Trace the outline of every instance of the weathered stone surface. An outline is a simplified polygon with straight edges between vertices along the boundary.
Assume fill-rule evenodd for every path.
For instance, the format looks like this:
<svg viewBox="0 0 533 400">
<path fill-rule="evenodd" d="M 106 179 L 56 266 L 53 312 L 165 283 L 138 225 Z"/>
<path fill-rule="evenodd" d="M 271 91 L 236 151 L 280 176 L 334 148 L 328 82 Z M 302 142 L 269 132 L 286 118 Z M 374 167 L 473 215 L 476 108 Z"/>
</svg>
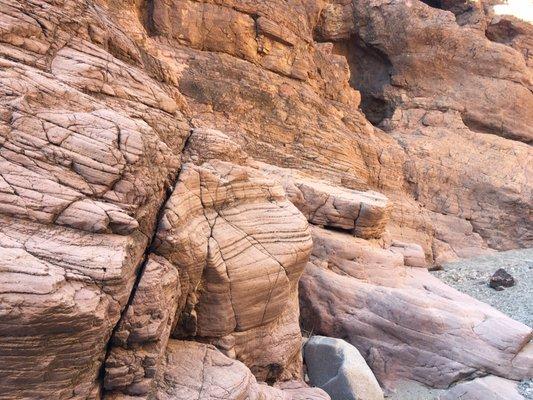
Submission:
<svg viewBox="0 0 533 400">
<path fill-rule="evenodd" d="M 533 57 L 530 51 L 533 45 L 533 28 L 532 24 L 512 16 L 504 15 L 497 15 L 492 18 L 486 29 L 485 35 L 492 41 L 504 44 L 510 46 L 520 52 L 521 52 L 529 68 L 533 68 Z"/>
<path fill-rule="evenodd" d="M 167 95 L 144 73 L 114 58 L 103 50 L 87 42 L 77 41 L 70 47 L 63 47 L 53 60 L 50 74 L 34 67 L 2 59 L 1 90 L 5 100 L 0 106 L 3 117 L 0 130 L 1 149 L 0 211 L 4 214 L 45 223 L 54 223 L 94 232 L 111 232 L 127 234 L 140 227 L 146 233 L 151 227 L 165 186 L 176 172 L 179 165 L 178 155 L 187 132 L 186 122 L 177 109 L 176 102 Z M 165 118 L 174 117 L 164 129 L 178 136 L 167 143 L 158 126 L 151 125 L 141 118 L 150 106 L 154 111 L 171 113 Z M 86 92 L 111 97 L 109 104 L 85 93 Z M 107 76 L 111 83 L 105 85 L 92 75 Z M 144 80 L 142 85 L 131 76 Z M 130 117 L 131 113 L 138 113 L 139 117 Z"/>
<path fill-rule="evenodd" d="M 517 382 L 494 376 L 488 376 L 486 377 L 478 378 L 468 382 L 458 384 L 439 397 L 439 400 L 522 400 L 526 399 L 517 391 Z"/>
<path fill-rule="evenodd" d="M 459 111 L 465 123 L 473 129 L 530 142 L 533 134 L 528 123 L 533 117 L 532 112 L 533 96 L 527 86 L 531 84 L 531 75 L 521 54 L 508 47 L 493 43 L 476 30 L 462 29 L 457 25 L 454 16 L 447 12 L 430 8 L 418 1 L 410 3 L 367 0 L 354 9 L 355 31 L 364 42 L 380 48 L 394 67 L 394 73 L 391 77 L 389 85 L 397 85 L 398 89 L 390 88 L 391 98 L 403 92 L 408 101 L 397 101 L 403 110 L 417 103 L 427 107 L 438 103 L 440 107 Z M 410 51 L 417 52 L 418 57 L 407 57 L 404 46 L 409 45 Z M 512 101 L 501 95 L 511 89 L 516 95 Z M 481 85 L 487 95 L 481 99 L 476 94 Z M 487 111 L 495 109 L 495 102 L 501 111 L 498 115 Z M 452 59 L 446 56 L 452 53 L 458 56 Z M 460 85 L 463 90 L 454 90 Z"/>
<path fill-rule="evenodd" d="M 421 243 L 429 256 L 435 243 L 426 243 L 427 234 L 447 236 L 453 253 L 467 247 L 473 250 L 485 241 L 493 248 L 511 249 L 513 240 L 524 246 L 531 246 L 530 221 L 526 212 L 531 194 L 527 176 L 531 174 L 529 168 L 516 174 L 516 165 L 528 165 L 531 158 L 531 149 L 518 143 L 494 138 L 493 133 L 526 141 L 531 123 L 531 72 L 526 68 L 528 30 L 523 28 L 511 39 L 500 40 L 516 49 L 492 42 L 485 37 L 485 27 L 490 19 L 490 1 L 473 3 L 459 1 L 439 2 L 440 7 L 450 9 L 456 7 L 457 19 L 451 13 L 427 6 L 418 1 L 407 2 L 365 1 L 343 11 L 353 18 L 349 39 L 337 40 L 333 52 L 347 56 L 351 73 L 350 84 L 362 92 L 362 109 L 372 122 L 387 130 L 405 150 L 406 178 L 415 199 L 426 208 L 418 210 L 411 203 L 385 192 L 396 205 L 391 220 L 401 222 L 394 234 L 403 236 L 396 239 Z M 454 239 L 455 233 L 442 221 L 455 215 L 480 235 L 478 243 L 468 234 L 464 241 Z M 469 28 L 463 28 L 456 24 L 471 12 L 476 13 L 479 24 L 465 21 Z M 513 97 L 514 104 L 509 103 L 504 93 L 514 93 L 514 86 L 519 94 Z M 502 153 L 518 157 L 509 163 L 501 158 Z M 485 95 L 483 100 L 478 100 L 480 87 Z M 450 61 L 450 54 L 461 54 Z M 510 18 L 496 15 L 496 20 Z M 498 165 L 497 170 L 486 166 Z M 349 29 L 343 26 L 339 33 Z"/>
<path fill-rule="evenodd" d="M 425 253 L 420 245 L 413 243 L 405 243 L 396 240 L 392 242 L 390 249 L 392 252 L 402 254 L 404 259 L 404 265 L 412 267 L 426 267 Z"/>
<path fill-rule="evenodd" d="M 277 383 L 273 386 L 277 389 L 280 389 L 287 400 L 330 400 L 330 396 L 320 388 L 310 387 L 301 381 L 286 381 L 284 382 Z M 272 400 L 277 399 L 275 396 Z"/>
<path fill-rule="evenodd" d="M 3 376 L 0 387 L 3 398 L 98 398 L 101 390 L 100 372 L 111 334 L 129 298 L 166 189 L 177 172 L 180 162 L 179 156 L 189 129 L 188 122 L 181 111 L 183 104 L 177 93 L 153 77 L 149 67 L 142 65 L 138 49 L 114 23 L 104 17 L 98 5 L 79 1 L 36 2 L 1 1 L 0 8 L 0 141 L 1 288 L 0 368 Z"/>
<path fill-rule="evenodd" d="M 213 160 L 200 166 L 188 163 L 184 165 L 175 188 L 165 207 L 158 229 L 153 251 L 167 259 L 177 267 L 180 273 L 182 293 L 178 310 L 181 314 L 174 333 L 178 335 L 217 339 L 236 333 L 232 338 L 227 338 L 226 343 L 234 341 L 236 355 L 242 359 L 247 358 L 249 368 L 261 367 L 262 357 L 247 357 L 247 353 L 254 354 L 256 347 L 248 342 L 254 336 L 259 344 L 265 340 L 271 344 L 277 357 L 262 366 L 277 365 L 277 375 L 282 374 L 287 367 L 289 376 L 297 373 L 287 365 L 289 361 L 298 363 L 300 334 L 296 324 L 297 318 L 296 299 L 297 281 L 308 259 L 312 244 L 305 219 L 293 205 L 286 200 L 283 189 L 256 170 L 217 160 Z M 283 319 L 288 327 L 278 327 L 279 321 L 286 309 L 293 318 Z M 245 334 L 252 329 L 256 330 L 254 334 Z M 271 342 L 275 337 L 280 346 Z M 280 329 L 280 333 L 272 333 Z"/>
<path fill-rule="evenodd" d="M 123 392 L 131 395 L 142 396 L 146 395 L 150 392 L 152 383 L 164 353 L 174 320 L 180 294 L 178 270 L 162 257 L 150 255 L 143 270 L 138 284 L 134 289 L 133 298 L 112 336 L 110 344 L 111 350 L 106 359 L 104 383 L 104 388 L 109 392 Z"/>
<path fill-rule="evenodd" d="M 502 268 L 500 268 L 492 275 L 489 281 L 489 286 L 496 289 L 497 288 L 509 287 L 514 286 L 515 282 L 514 277 Z"/>
<path fill-rule="evenodd" d="M 349 189 L 305 176 L 294 170 L 278 168 L 262 163 L 252 164 L 269 175 L 277 177 L 283 185 L 289 200 L 302 212 L 309 222 L 313 224 L 351 231 L 355 236 L 367 239 L 381 237 L 389 220 L 392 205 L 384 194 L 371 191 L 364 192 Z"/>
<path fill-rule="evenodd" d="M 218 398 L 236 400 L 257 399 L 256 381 L 253 375 L 242 363 L 228 358 L 211 346 L 194 342 L 190 342 L 170 340 L 162 361 L 163 365 L 157 377 L 156 390 L 153 397 L 158 400 L 169 399 L 211 399 Z"/>
<path fill-rule="evenodd" d="M 170 340 L 163 361 L 162 373 L 158 374 L 156 390 L 153 398 L 160 400 L 166 399 L 195 400 L 227 399 L 232 400 L 330 400 L 329 396 L 320 389 L 308 388 L 305 384 L 288 382 L 275 388 L 262 384 L 258 384 L 255 378 L 243 363 L 228 358 L 212 346 L 194 342 Z"/>
<path fill-rule="evenodd" d="M 383 393 L 374 375 L 356 348 L 343 340 L 314 335 L 306 341 L 304 349 L 304 357 L 308 375 L 312 384 L 325 390 L 333 400 L 383 400 Z"/>
<path fill-rule="evenodd" d="M 403 260 L 395 261 L 393 256 L 383 256 L 381 262 L 370 266 L 360 262 L 352 248 L 356 248 L 358 239 L 336 232 L 326 232 L 318 228 L 313 230 L 314 241 L 319 245 L 314 248 L 311 261 L 300 281 L 300 299 L 302 319 L 305 329 L 317 334 L 344 338 L 357 347 L 381 382 L 387 384 L 399 378 L 413 379 L 434 387 L 445 387 L 465 377 L 489 373 L 513 379 L 520 379 L 532 375 L 532 365 L 526 361 L 531 354 L 526 345 L 532 336 L 532 330 L 484 304 L 450 288 L 421 268 L 402 266 Z M 388 252 L 378 248 L 376 254 Z"/>
<path fill-rule="evenodd" d="M 372 243 L 348 236 L 332 247 L 333 238 L 321 238 L 312 262 L 343 275 L 355 275 L 376 293 L 365 292 L 387 318 L 386 304 L 407 296 L 402 318 L 415 321 L 417 332 L 430 332 L 416 349 L 386 335 L 397 346 L 378 354 L 393 358 L 401 352 L 410 368 L 391 363 L 393 371 L 419 376 L 430 372 L 427 382 L 441 382 L 427 360 L 448 367 L 443 379 L 462 377 L 492 362 L 500 375 L 530 369 L 532 353 L 526 348 L 515 355 L 510 368 L 506 356 L 517 351 L 523 327 L 511 326 L 508 334 L 479 344 L 463 326 L 489 312 L 476 313 L 465 299 L 465 318 L 453 294 L 436 284 L 423 291 L 424 271 L 402 267 L 423 260 L 420 251 L 396 254 L 388 248 L 395 241 L 421 244 L 428 262 L 468 256 L 493 248 L 502 249 L 531 245 L 531 148 L 523 142 L 531 141 L 531 28 L 520 21 L 491 14 L 489 0 L 468 8 L 463 1 L 442 1 L 429 7 L 420 1 L 276 0 L 263 1 L 205 0 L 112 1 L 108 0 L 0 0 L 0 174 L 1 262 L 2 309 L 6 316 L 0 323 L 0 390 L 8 398 L 93 398 L 101 395 L 99 373 L 108 354 L 108 383 L 118 390 L 102 394 L 119 398 L 147 392 L 155 369 L 152 364 L 164 350 L 168 334 L 215 344 L 224 354 L 242 360 L 260 380 L 298 379 L 301 364 L 296 285 L 311 248 L 305 218 L 287 200 L 273 173 L 265 177 L 248 157 L 282 168 L 291 168 L 310 181 L 294 200 L 313 222 L 334 228 L 353 229 Z M 366 217 L 355 217 L 354 194 L 364 197 L 378 190 L 393 204 L 390 215 L 380 205 Z M 454 337 L 431 335 L 440 327 L 431 317 L 445 313 L 443 325 L 459 336 L 457 351 L 465 349 L 464 367 L 442 359 Z M 490 355 L 487 361 L 471 355 L 465 343 Z M 416 305 L 427 300 L 432 313 L 425 320 Z M 419 283 L 404 282 L 410 274 L 421 278 Z M 137 276 L 145 252 L 145 274 Z M 175 186 L 182 158 L 186 163 Z M 406 271 L 399 279 L 392 271 Z M 386 325 L 394 333 L 397 323 Z M 317 199 L 328 203 L 319 209 Z"/>
<path fill-rule="evenodd" d="M 3 377 L 0 381 L 0 392 L 3 398 L 9 399 L 54 397 L 61 398 L 95 398 L 100 390 L 99 372 L 113 328 L 120 318 L 121 311 L 127 302 L 147 241 L 140 233 L 124 236 L 109 234 L 94 234 L 68 228 L 40 224 L 1 216 L 1 222 L 0 244 L 0 367 Z"/>
</svg>

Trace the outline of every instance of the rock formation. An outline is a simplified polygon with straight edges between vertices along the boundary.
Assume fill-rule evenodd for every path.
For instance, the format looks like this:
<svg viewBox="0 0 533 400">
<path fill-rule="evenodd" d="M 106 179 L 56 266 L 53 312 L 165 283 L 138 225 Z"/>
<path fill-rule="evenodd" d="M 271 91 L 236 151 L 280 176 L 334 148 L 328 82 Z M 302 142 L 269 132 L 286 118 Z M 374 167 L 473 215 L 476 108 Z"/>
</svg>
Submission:
<svg viewBox="0 0 533 400">
<path fill-rule="evenodd" d="M 510 400 L 522 400 L 526 399 L 518 392 L 515 382 L 494 376 L 486 376 L 488 377 L 478 378 L 472 381 L 466 382 L 456 386 L 448 391 L 439 399 L 444 400 L 456 400 L 460 399 L 477 400 L 499 400 L 503 398 Z"/>
<path fill-rule="evenodd" d="M 314 247 L 312 257 L 300 282 L 301 313 L 305 330 L 317 334 L 342 338 L 358 347 L 381 382 L 387 385 L 400 378 L 412 379 L 433 387 L 446 387 L 462 379 L 490 373 L 512 379 L 519 380 L 533 375 L 532 351 L 527 345 L 533 335 L 531 328 L 517 322 L 488 306 L 447 286 L 422 268 L 405 265 L 404 256 L 389 249 L 383 249 L 345 234 L 313 228 Z"/>
<path fill-rule="evenodd" d="M 383 386 L 402 376 L 440 387 L 486 374 L 512 379 L 532 376 L 531 329 L 442 284 L 427 273 L 426 266 L 493 250 L 532 246 L 531 200 L 533 103 L 531 65 L 532 28 L 526 21 L 494 14 L 489 0 L 468 7 L 463 1 L 309 0 L 236 1 L 232 0 L 0 0 L 0 373 L 0 399 L 189 398 L 327 400 L 328 394 L 303 382 L 300 327 L 343 338 L 358 347 Z"/>
</svg>

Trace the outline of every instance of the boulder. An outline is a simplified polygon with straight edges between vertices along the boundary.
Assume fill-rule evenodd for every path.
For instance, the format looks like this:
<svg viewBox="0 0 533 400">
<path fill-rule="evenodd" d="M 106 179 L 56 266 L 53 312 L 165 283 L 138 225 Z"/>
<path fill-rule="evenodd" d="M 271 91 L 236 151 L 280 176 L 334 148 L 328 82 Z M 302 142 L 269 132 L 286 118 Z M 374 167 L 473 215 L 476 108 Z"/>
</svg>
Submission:
<svg viewBox="0 0 533 400">
<path fill-rule="evenodd" d="M 229 359 L 212 346 L 194 342 L 170 340 L 162 359 L 162 365 L 158 372 L 153 398 L 160 400 L 169 400 L 178 398 L 185 400 L 209 400 L 215 398 L 234 400 L 257 399 L 256 380 L 249 370 L 241 363 L 235 360 Z"/>
<path fill-rule="evenodd" d="M 423 248 L 419 245 L 415 243 L 405 243 L 397 240 L 393 240 L 391 245 L 390 250 L 395 253 L 402 254 L 404 258 L 404 263 L 406 266 L 417 267 L 421 267 L 423 268 L 427 266 L 425 255 Z"/>
<path fill-rule="evenodd" d="M 389 220 L 391 205 L 386 197 L 379 193 L 370 191 L 364 192 L 346 189 L 323 182 L 300 178 L 293 181 L 293 190 L 287 190 L 289 198 L 306 217 L 311 224 L 351 231 L 355 236 L 367 239 L 381 237 Z"/>
<path fill-rule="evenodd" d="M 304 348 L 304 359 L 311 384 L 325 390 L 333 400 L 383 400 L 383 393 L 375 377 L 363 358 L 355 347 L 341 339 L 318 336 L 313 336 L 306 341 Z"/>
<path fill-rule="evenodd" d="M 162 360 L 162 365 L 157 375 L 155 389 L 151 398 L 159 400 L 170 400 L 174 399 L 187 400 L 210 400 L 214 399 L 235 400 L 330 400 L 329 396 L 321 390 L 316 388 L 310 388 L 301 382 L 289 382 L 272 387 L 258 382 L 245 365 L 238 361 L 229 358 L 225 356 L 213 346 L 190 341 L 170 340 Z"/>
<path fill-rule="evenodd" d="M 296 170 L 276 167 L 263 163 L 256 162 L 251 164 L 268 175 L 272 176 L 282 184 L 287 194 L 288 199 L 298 208 L 311 224 L 349 231 L 358 237 L 368 239 L 381 237 L 389 220 L 392 208 L 392 204 L 385 195 L 374 191 L 363 191 L 353 190 L 321 180 L 304 175 Z"/>
</svg>

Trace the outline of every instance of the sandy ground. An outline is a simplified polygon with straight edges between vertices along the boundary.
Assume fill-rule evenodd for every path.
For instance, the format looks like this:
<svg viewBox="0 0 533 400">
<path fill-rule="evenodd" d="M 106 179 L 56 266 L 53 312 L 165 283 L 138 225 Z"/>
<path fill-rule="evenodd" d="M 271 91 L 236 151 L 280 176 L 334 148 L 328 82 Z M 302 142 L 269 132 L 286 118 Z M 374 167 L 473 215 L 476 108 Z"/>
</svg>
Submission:
<svg viewBox="0 0 533 400">
<path fill-rule="evenodd" d="M 395 393 L 388 394 L 385 398 L 388 400 L 437 400 L 440 394 L 445 392 L 443 391 L 445 390 L 433 389 L 428 388 L 423 385 L 413 381 L 405 381 L 398 383 L 395 389 Z"/>
<path fill-rule="evenodd" d="M 495 253 L 490 255 L 445 264 L 443 270 L 434 272 L 435 275 L 451 286 L 469 295 L 490 305 L 517 320 L 533 328 L 533 248 Z M 514 277 L 516 282 L 515 286 L 506 289 L 498 292 L 487 285 L 491 276 L 498 268 L 503 268 Z"/>
<path fill-rule="evenodd" d="M 479 300 L 489 304 L 515 319 L 533 327 L 533 248 L 494 253 L 489 255 L 445 264 L 443 270 L 432 272 L 438 277 L 451 286 Z M 442 390 L 430 389 L 416 382 L 406 382 L 398 383 L 395 393 L 390 393 L 386 400 L 437 400 L 443 392 Z M 516 285 L 498 292 L 487 285 L 491 276 L 498 268 L 503 268 L 515 278 Z M 533 400 L 533 384 L 531 380 L 519 384 L 520 391 L 526 399 Z"/>
</svg>

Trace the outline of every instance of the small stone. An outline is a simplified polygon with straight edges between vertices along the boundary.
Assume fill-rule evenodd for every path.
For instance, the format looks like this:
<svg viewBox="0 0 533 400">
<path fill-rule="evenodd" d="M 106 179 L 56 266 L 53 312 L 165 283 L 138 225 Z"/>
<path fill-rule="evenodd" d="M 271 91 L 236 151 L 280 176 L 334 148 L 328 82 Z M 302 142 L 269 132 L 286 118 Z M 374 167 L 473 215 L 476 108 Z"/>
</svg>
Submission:
<svg viewBox="0 0 533 400">
<path fill-rule="evenodd" d="M 503 290 L 504 287 L 509 287 L 514 286 L 515 282 L 514 278 L 506 271 L 502 268 L 500 268 L 491 276 L 489 284 L 490 287 L 496 290 Z"/>
</svg>

